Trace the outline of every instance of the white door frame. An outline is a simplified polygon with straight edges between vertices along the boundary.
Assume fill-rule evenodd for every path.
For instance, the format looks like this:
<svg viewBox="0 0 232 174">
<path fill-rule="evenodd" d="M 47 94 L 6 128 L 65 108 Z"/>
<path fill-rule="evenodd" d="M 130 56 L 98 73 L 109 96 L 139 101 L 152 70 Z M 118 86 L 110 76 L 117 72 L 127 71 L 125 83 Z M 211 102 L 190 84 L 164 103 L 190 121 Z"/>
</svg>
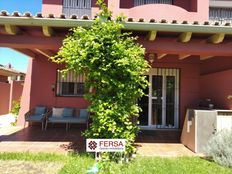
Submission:
<svg viewBox="0 0 232 174">
<path fill-rule="evenodd" d="M 179 69 L 167 68 L 151 68 L 149 72 L 145 75 L 148 75 L 149 77 L 149 83 L 150 81 L 148 97 L 149 102 L 148 113 L 148 126 L 140 126 L 141 129 L 157 129 L 164 128 L 171 129 L 169 128 L 175 129 L 179 128 L 179 78 L 180 74 Z M 152 125 L 152 100 L 156 98 L 152 96 L 152 76 L 155 76 L 153 75 L 158 75 L 163 76 L 162 93 L 162 126 L 156 125 Z M 166 76 L 175 76 L 175 94 L 174 119 L 174 127 L 166 127 Z"/>
</svg>

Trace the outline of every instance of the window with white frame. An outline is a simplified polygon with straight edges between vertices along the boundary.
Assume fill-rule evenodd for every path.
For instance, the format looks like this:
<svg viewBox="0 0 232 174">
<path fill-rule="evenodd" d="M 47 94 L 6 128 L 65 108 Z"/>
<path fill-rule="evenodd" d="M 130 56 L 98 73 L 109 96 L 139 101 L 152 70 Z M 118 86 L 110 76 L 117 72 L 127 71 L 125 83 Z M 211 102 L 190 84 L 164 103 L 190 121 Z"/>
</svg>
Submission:
<svg viewBox="0 0 232 174">
<path fill-rule="evenodd" d="M 63 0 L 63 13 L 68 16 L 75 15 L 79 16 L 80 17 L 84 15 L 91 16 L 91 7 L 92 1 L 90 0 Z"/>
<path fill-rule="evenodd" d="M 75 73 L 77 72 L 71 71 L 65 74 L 62 74 L 60 70 L 57 70 L 57 74 L 56 91 L 56 95 L 59 96 L 83 96 L 85 91 L 84 86 L 85 78 L 83 74 L 79 74 Z"/>
<path fill-rule="evenodd" d="M 173 0 L 134 0 L 134 6 L 138 6 L 148 4 L 173 4 Z"/>
</svg>

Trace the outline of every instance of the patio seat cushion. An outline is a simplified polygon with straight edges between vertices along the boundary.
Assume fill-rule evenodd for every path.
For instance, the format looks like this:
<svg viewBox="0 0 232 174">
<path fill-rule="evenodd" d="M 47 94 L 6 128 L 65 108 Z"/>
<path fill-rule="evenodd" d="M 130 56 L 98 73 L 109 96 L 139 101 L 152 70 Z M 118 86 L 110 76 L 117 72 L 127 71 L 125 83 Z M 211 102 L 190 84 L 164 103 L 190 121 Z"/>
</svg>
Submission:
<svg viewBox="0 0 232 174">
<path fill-rule="evenodd" d="M 63 115 L 64 108 L 52 108 L 52 117 L 62 117 Z"/>
<path fill-rule="evenodd" d="M 72 117 L 60 117 L 62 118 L 56 117 L 50 117 L 49 120 L 49 122 L 56 123 L 86 123 L 86 120 L 84 119 Z"/>
<path fill-rule="evenodd" d="M 88 113 L 87 109 L 80 109 L 80 119 L 83 119 L 87 120 L 88 118 Z"/>
<path fill-rule="evenodd" d="M 72 108 L 64 108 L 63 113 L 63 115 L 61 116 L 66 117 L 72 117 L 73 115 L 74 109 Z"/>
<path fill-rule="evenodd" d="M 46 109 L 46 107 L 36 107 L 35 109 L 35 113 L 33 114 L 37 115 L 41 115 L 45 113 Z"/>
<path fill-rule="evenodd" d="M 26 120 L 27 121 L 42 121 L 43 117 L 43 115 L 33 115 L 29 116 Z"/>
</svg>

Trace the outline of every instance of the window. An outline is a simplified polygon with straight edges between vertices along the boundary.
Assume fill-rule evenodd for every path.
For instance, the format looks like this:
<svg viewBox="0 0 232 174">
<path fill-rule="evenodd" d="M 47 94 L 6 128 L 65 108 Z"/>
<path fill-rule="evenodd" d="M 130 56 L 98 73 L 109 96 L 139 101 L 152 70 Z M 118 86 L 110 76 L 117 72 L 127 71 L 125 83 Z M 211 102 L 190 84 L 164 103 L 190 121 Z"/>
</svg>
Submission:
<svg viewBox="0 0 232 174">
<path fill-rule="evenodd" d="M 92 2 L 91 0 L 63 0 L 63 13 L 67 15 L 68 16 L 70 16 L 74 14 L 78 16 L 79 17 L 84 16 L 82 15 L 86 15 L 91 16 L 91 12 Z"/>
<path fill-rule="evenodd" d="M 57 71 L 57 78 L 56 91 L 56 95 L 59 96 L 83 96 L 84 94 L 84 82 L 85 80 L 84 75 L 81 75 L 74 72 L 69 72 L 65 75 L 63 75 L 58 69 Z"/>
<path fill-rule="evenodd" d="M 218 21 L 222 23 L 225 22 L 225 23 L 227 22 L 231 22 L 232 20 L 232 8 L 210 8 L 209 11 L 209 19 L 212 21 Z"/>
<path fill-rule="evenodd" d="M 148 4 L 173 4 L 172 0 L 134 0 L 134 6 L 138 6 Z"/>
</svg>

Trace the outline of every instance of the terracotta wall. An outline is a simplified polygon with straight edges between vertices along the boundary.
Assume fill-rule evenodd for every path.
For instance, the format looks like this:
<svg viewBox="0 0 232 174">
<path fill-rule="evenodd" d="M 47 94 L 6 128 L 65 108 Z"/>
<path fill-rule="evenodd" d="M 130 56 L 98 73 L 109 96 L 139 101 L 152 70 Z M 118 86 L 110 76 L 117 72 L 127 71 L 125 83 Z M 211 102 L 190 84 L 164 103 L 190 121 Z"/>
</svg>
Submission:
<svg viewBox="0 0 232 174">
<path fill-rule="evenodd" d="M 10 84 L 8 83 L 4 83 L 0 82 L 0 115 L 8 114 L 9 110 L 10 92 Z"/>
<path fill-rule="evenodd" d="M 207 74 L 214 73 L 218 72 L 232 69 L 232 58 L 230 57 L 215 57 L 204 61 L 201 61 L 200 68 L 201 66 L 201 73 L 202 75 Z"/>
<path fill-rule="evenodd" d="M 7 82 L 8 78 L 5 76 L 0 75 L 0 82 Z"/>
<path fill-rule="evenodd" d="M 11 110 L 13 102 L 14 101 L 20 101 L 22 94 L 24 82 L 22 81 L 10 81 L 11 88 L 10 89 L 10 97 L 9 110 Z"/>
<path fill-rule="evenodd" d="M 19 100 L 22 94 L 23 86 L 22 82 L 16 81 L 10 81 L 10 83 L 4 83 L 0 82 L 0 115 L 7 114 L 8 114 L 11 109 L 13 101 L 15 100 Z"/>
<path fill-rule="evenodd" d="M 38 105 L 44 105 L 50 107 L 73 107 L 84 108 L 88 107 L 89 103 L 84 99 L 80 97 L 56 97 L 54 92 L 52 91 L 52 87 L 56 82 L 56 71 L 60 66 L 49 61 L 45 58 L 41 57 L 37 57 L 30 61 L 27 75 L 21 104 L 22 108 L 20 111 L 20 119 L 19 124 L 23 124 L 23 116 L 29 109 L 34 107 Z M 188 107 L 194 107 L 194 104 L 197 103 L 199 96 L 199 73 L 200 73 L 198 61 L 193 58 L 186 61 L 182 61 L 178 60 L 177 56 L 167 56 L 167 58 L 154 62 L 153 67 L 158 67 L 179 68 L 181 73 L 180 82 L 180 126 L 182 127 L 184 119 L 185 112 Z M 31 86 L 29 85 L 31 81 Z"/>
<path fill-rule="evenodd" d="M 188 11 L 196 12 L 197 10 L 197 6 L 198 0 L 182 1 L 184 0 L 173 0 L 173 5 L 179 6 L 180 7 Z M 134 6 L 134 0 L 120 0 L 120 8 L 133 8 Z"/>
<path fill-rule="evenodd" d="M 80 97 L 56 97 L 54 91 L 52 91 L 52 87 L 56 82 L 56 72 L 57 70 L 60 66 L 54 63 L 53 63 L 46 58 L 42 57 L 37 57 L 34 59 L 29 61 L 29 65 L 28 69 L 21 103 L 20 118 L 18 124 L 22 124 L 24 121 L 23 115 L 31 108 L 35 107 L 36 106 L 41 105 L 49 107 L 68 107 L 87 108 L 88 104 L 88 102 L 84 99 Z"/>
<path fill-rule="evenodd" d="M 200 61 L 198 56 L 193 56 L 187 59 L 181 60 L 178 59 L 177 55 L 168 55 L 160 60 L 156 60 L 151 67 L 176 68 L 180 68 L 180 116 L 179 123 L 181 128 L 183 124 L 186 111 L 187 108 L 194 108 L 198 106 L 200 99 L 208 97 L 212 98 L 219 103 L 225 108 L 231 108 L 231 103 L 228 103 L 229 101 L 225 99 L 225 96 L 231 94 L 231 81 L 228 80 L 232 78 L 231 70 L 221 71 L 223 72 L 218 72 L 223 66 L 217 66 L 217 61 L 223 60 L 223 58 L 215 60 L 207 61 Z M 21 103 L 22 108 L 20 111 L 20 121 L 19 123 L 23 124 L 23 116 L 29 109 L 34 107 L 38 105 L 44 105 L 50 107 L 71 107 L 86 108 L 89 103 L 84 99 L 80 97 L 56 97 L 54 91 L 52 91 L 52 87 L 56 82 L 56 71 L 60 66 L 49 61 L 43 57 L 36 57 L 35 59 L 31 59 L 30 61 Z M 210 68 L 205 68 L 204 71 L 212 71 L 212 69 L 217 72 L 206 75 L 201 75 L 203 68 L 209 66 Z M 232 60 L 223 65 L 225 69 L 227 65 Z M 211 62 L 215 62 L 214 64 Z"/>
<path fill-rule="evenodd" d="M 219 109 L 232 109 L 232 100 L 228 100 L 227 96 L 232 95 L 232 69 L 229 70 L 227 70 L 219 72 L 203 75 L 200 78 L 200 83 L 201 91 L 200 89 L 201 94 L 201 98 L 210 98 L 215 103 L 215 107 Z"/>
</svg>

